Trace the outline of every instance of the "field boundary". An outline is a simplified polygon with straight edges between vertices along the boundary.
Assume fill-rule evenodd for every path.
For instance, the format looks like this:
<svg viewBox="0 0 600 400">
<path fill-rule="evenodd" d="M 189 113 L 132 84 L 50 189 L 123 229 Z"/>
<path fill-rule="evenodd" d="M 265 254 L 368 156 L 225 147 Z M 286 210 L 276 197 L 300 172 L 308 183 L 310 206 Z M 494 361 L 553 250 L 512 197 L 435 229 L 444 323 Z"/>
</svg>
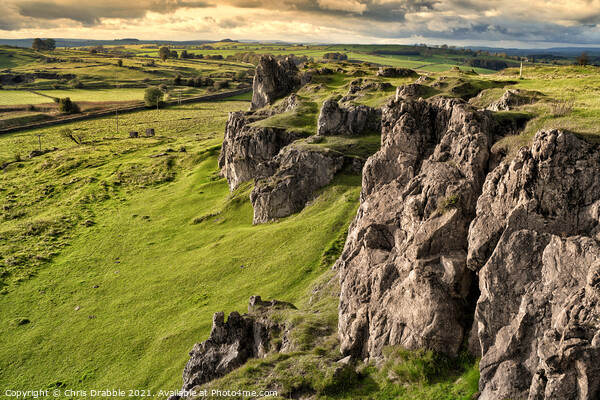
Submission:
<svg viewBox="0 0 600 400">
<path fill-rule="evenodd" d="M 4 129 L 0 129 L 0 135 L 21 131 L 51 126 L 86 120 L 112 115 L 117 111 L 120 113 L 127 113 L 149 109 L 144 105 L 133 106 L 96 112 L 83 115 L 79 115 L 63 118 L 56 120 L 49 121 L 9 128 Z M 251 92 L 252 88 L 245 88 L 226 92 L 208 95 L 205 95 L 166 102 L 167 105 L 186 104 L 200 102 L 205 102 L 221 100 L 231 97 Z"/>
</svg>

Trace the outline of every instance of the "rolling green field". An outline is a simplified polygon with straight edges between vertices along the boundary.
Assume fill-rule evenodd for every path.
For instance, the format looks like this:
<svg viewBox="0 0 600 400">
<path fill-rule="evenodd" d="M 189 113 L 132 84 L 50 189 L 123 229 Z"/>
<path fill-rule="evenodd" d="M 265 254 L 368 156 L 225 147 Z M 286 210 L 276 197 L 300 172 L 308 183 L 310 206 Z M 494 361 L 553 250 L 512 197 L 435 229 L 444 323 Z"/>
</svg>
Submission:
<svg viewBox="0 0 600 400">
<path fill-rule="evenodd" d="M 331 278 L 330 266 L 342 249 L 345 233 L 357 209 L 361 185 L 360 175 L 339 174 L 332 184 L 321 190 L 303 211 L 271 223 L 252 226 L 251 181 L 230 194 L 225 180 L 218 175 L 217 162 L 228 112 L 248 109 L 250 93 L 227 101 L 184 105 L 120 115 L 118 133 L 115 116 L 105 117 L 0 136 L 0 296 L 0 387 L 81 389 L 102 388 L 173 390 L 181 387 L 181 373 L 193 344 L 207 338 L 214 311 L 244 311 L 251 294 L 292 302 L 301 309 L 283 317 L 297 322 L 298 340 L 305 346 L 292 355 L 275 354 L 264 360 L 255 360 L 212 385 L 242 385 L 263 390 L 268 383 L 279 382 L 288 394 L 311 380 L 323 399 L 470 399 L 477 390 L 477 361 L 464 355 L 452 361 L 427 353 L 392 352 L 383 369 L 368 364 L 357 381 L 332 395 L 324 385 L 332 376 L 337 355 L 337 299 L 334 286 L 324 295 L 324 282 Z M 511 88 L 523 89 L 533 100 L 508 112 L 496 113 L 494 118 L 528 118 L 524 130 L 499 141 L 494 148 L 505 148 L 509 157 L 541 128 L 564 128 L 590 140 L 597 140 L 600 115 L 600 73 L 596 67 L 526 67 L 521 80 L 516 69 L 480 75 L 455 70 L 439 72 L 446 67 L 442 59 L 405 60 L 428 77 L 423 97 L 446 96 L 461 98 L 476 108 L 485 109 Z M 417 78 L 386 78 L 374 76 L 378 67 L 348 62 L 335 65 L 341 69 L 326 75 L 315 74 L 311 82 L 298 91 L 299 108 L 258 121 L 254 125 L 283 128 L 307 136 L 315 133 L 318 112 L 325 99 L 346 97 L 351 84 L 365 86 L 351 101 L 379 108 L 395 95 L 396 86 L 411 83 Z M 327 148 L 350 156 L 367 157 L 379 148 L 380 136 L 375 133 L 361 137 L 330 137 L 315 145 L 301 140 L 294 145 Z M 141 100 L 144 88 L 89 88 L 79 89 L 47 89 L 47 95 L 69 96 L 77 101 Z M 30 51 L 16 52 L 13 57 L 0 56 L 0 63 L 24 69 L 33 68 Z M 5 88 L 0 94 L 31 104 L 40 95 Z M 168 80 L 188 61 L 172 60 L 159 64 Z M 129 131 L 143 132 L 154 127 L 157 136 L 128 139 Z M 43 149 L 58 149 L 29 159 L 28 155 L 41 141 Z M 224 62 L 221 66 L 228 75 L 243 66 Z M 388 379 L 390 371 L 411 378 L 400 383 Z M 64 135 L 66 129 L 84 143 L 78 145 Z M 318 344 L 313 337 L 319 329 L 327 332 Z M 323 63 L 307 64 L 306 71 L 324 67 Z M 218 63 L 205 63 L 215 74 L 219 73 Z M 109 79 L 112 69 L 97 80 Z M 357 52 L 357 56 L 380 57 Z"/>
<path fill-rule="evenodd" d="M 164 111 L 164 118 L 156 121 L 152 110 L 130 115 L 124 126 L 136 125 L 141 120 L 150 120 L 157 129 L 157 138 L 99 140 L 104 119 L 86 127 L 93 142 L 79 146 L 70 144 L 50 129 L 43 131 L 45 141 L 62 149 L 36 158 L 12 164 L 1 176 L 3 215 L 1 237 L 4 293 L 0 296 L 1 386 L 22 387 L 27 386 L 80 388 L 101 387 L 143 388 L 172 390 L 180 387 L 180 374 L 192 344 L 207 336 L 213 311 L 242 310 L 253 293 L 301 304 L 311 282 L 327 268 L 320 265 L 321 253 L 348 225 L 356 209 L 360 185 L 360 177 L 342 177 L 322 192 L 310 208 L 274 224 L 252 226 L 252 209 L 245 191 L 230 196 L 225 180 L 216 175 L 216 159 L 228 110 L 247 108 L 247 103 L 226 102 L 203 106 L 187 106 Z M 2 136 L 2 156 L 17 148 L 28 149 L 35 144 L 34 132 Z M 148 156 L 185 145 L 186 153 L 176 152 L 157 159 Z M 44 262 L 34 266 L 29 261 L 46 253 Z M 39 187 L 53 187 L 50 194 L 40 194 Z M 178 123 L 183 121 L 194 128 L 181 130 Z M 218 213 L 197 224 L 193 220 Z M 11 214 L 17 207 L 20 215 Z"/>
<path fill-rule="evenodd" d="M 51 97 L 59 97 L 57 98 L 69 97 L 74 101 L 104 102 L 125 101 L 133 100 L 142 101 L 144 96 L 145 89 L 123 88 L 118 89 L 80 89 L 58 90 L 39 90 L 39 94 L 23 90 L 6 90 L 2 91 L 2 97 L 0 97 L 0 105 L 38 104 L 51 103 L 52 101 Z M 47 96 L 39 95 L 42 94 Z"/>
</svg>

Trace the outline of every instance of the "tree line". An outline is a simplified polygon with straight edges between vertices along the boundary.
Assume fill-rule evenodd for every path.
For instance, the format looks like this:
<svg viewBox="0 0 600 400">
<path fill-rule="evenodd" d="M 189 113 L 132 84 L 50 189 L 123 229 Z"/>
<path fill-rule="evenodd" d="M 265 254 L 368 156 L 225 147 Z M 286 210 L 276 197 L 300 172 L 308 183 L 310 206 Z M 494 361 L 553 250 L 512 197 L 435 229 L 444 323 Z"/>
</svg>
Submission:
<svg viewBox="0 0 600 400">
<path fill-rule="evenodd" d="M 32 44 L 32 48 L 35 50 L 53 50 L 56 48 L 56 44 L 55 40 L 50 38 L 43 40 L 39 38 L 35 38 Z"/>
</svg>

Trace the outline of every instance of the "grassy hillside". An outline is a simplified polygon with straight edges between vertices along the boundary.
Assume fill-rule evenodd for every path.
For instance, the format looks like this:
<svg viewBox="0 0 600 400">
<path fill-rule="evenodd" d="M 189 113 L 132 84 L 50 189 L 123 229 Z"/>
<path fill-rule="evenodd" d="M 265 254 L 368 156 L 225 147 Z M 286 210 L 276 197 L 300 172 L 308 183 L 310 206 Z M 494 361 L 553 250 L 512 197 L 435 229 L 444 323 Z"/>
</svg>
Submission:
<svg viewBox="0 0 600 400">
<path fill-rule="evenodd" d="M 231 101 L 186 105 L 121 115 L 118 134 L 114 116 L 0 136 L 0 287 L 0 387 L 29 387 L 82 389 L 105 388 L 172 390 L 181 387 L 181 372 L 193 344 L 207 338 L 214 311 L 244 311 L 251 294 L 293 302 L 300 310 L 280 316 L 296 326 L 297 352 L 254 361 L 207 387 L 232 386 L 263 389 L 271 381 L 279 384 L 286 397 L 305 389 L 323 398 L 354 399 L 468 399 L 477 391 L 477 361 L 464 355 L 451 361 L 426 352 L 413 353 L 391 348 L 383 366 L 365 365 L 342 385 L 335 374 L 337 351 L 337 296 L 329 268 L 338 255 L 357 207 L 361 181 L 358 175 L 339 175 L 331 185 L 321 190 L 305 210 L 276 222 L 252 226 L 251 181 L 230 194 L 225 180 L 218 175 L 217 161 L 228 112 L 249 109 L 248 94 Z M 523 131 L 500 140 L 494 149 L 510 155 L 540 128 L 563 128 L 595 141 L 600 110 L 600 75 L 596 67 L 538 67 L 527 67 L 521 80 L 516 68 L 485 76 L 458 70 L 428 73 L 423 97 L 446 96 L 462 98 L 481 110 L 501 98 L 507 89 L 521 89 L 532 99 L 507 112 L 494 113 L 496 119 L 526 119 Z M 313 74 L 313 81 L 298 92 L 301 104 L 296 110 L 261 120 L 256 125 L 278 127 L 313 135 L 319 110 L 326 98 L 347 96 L 350 86 L 362 86 L 351 101 L 379 107 L 395 94 L 395 87 L 417 79 L 375 77 L 376 66 L 349 62 L 336 64 L 330 74 Z M 366 157 L 378 149 L 379 137 L 373 134 L 362 137 L 331 137 L 313 145 L 353 156 Z M 25 68 L 31 55 L 25 51 L 3 60 Z M 144 132 L 154 127 L 157 136 L 128 139 L 128 131 Z M 43 149 L 57 149 L 29 159 L 28 154 L 39 146 L 40 136 Z M 100 94 L 102 90 L 74 89 L 73 97 Z M 80 146 L 65 136 L 66 129 L 84 142 Z M 314 72 L 325 64 L 309 63 L 304 70 Z"/>
<path fill-rule="evenodd" d="M 179 388 L 181 372 L 192 344 L 207 336 L 213 311 L 243 310 L 250 295 L 256 294 L 301 303 L 311 282 L 329 266 L 320 264 L 322 252 L 346 228 L 356 209 L 360 185 L 360 177 L 340 177 L 303 212 L 273 224 L 252 226 L 252 209 L 248 199 L 248 186 L 231 196 L 224 179 L 217 177 L 216 158 L 223 129 L 227 111 L 247 108 L 247 103 L 228 102 L 204 107 L 188 106 L 166 111 L 163 120 L 155 122 L 158 138 L 138 139 L 101 139 L 103 119 L 89 123 L 89 143 L 73 147 L 53 129 L 45 130 L 45 138 L 62 149 L 36 158 L 13 163 L 1 175 L 3 221 L 0 235 L 3 293 L 0 297 L 1 387 L 64 385 L 68 388 L 110 387 L 168 389 Z M 32 133 L 2 136 L 3 149 L 30 148 Z M 177 130 L 177 116 L 183 113 L 204 119 L 206 124 L 193 124 L 193 130 Z M 131 115 L 127 125 L 139 119 L 155 119 L 151 111 Z M 149 158 L 170 148 L 178 150 L 163 157 Z M 178 151 L 184 145 L 187 152 Z"/>
</svg>

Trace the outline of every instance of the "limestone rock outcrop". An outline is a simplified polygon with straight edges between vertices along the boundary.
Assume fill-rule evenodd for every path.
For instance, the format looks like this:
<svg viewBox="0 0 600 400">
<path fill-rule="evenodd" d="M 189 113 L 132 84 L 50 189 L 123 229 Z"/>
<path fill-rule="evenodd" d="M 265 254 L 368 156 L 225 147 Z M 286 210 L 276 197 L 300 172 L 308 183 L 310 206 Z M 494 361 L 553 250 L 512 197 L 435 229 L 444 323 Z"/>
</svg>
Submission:
<svg viewBox="0 0 600 400">
<path fill-rule="evenodd" d="M 219 159 L 219 167 L 223 176 L 227 178 L 229 186 L 232 191 L 241 183 L 253 179 L 257 176 L 257 169 L 260 164 L 270 160 L 277 155 L 282 148 L 297 139 L 298 135 L 282 129 L 258 127 L 252 126 L 254 115 L 243 112 L 232 112 L 229 116 Z"/>
<path fill-rule="evenodd" d="M 518 89 L 508 89 L 503 95 L 500 99 L 491 104 L 487 109 L 491 111 L 508 111 L 514 108 L 522 105 L 534 103 L 537 99 L 527 94 L 523 91 Z"/>
<path fill-rule="evenodd" d="M 261 164 L 255 185 L 251 193 L 250 197 L 254 210 L 253 224 L 263 223 L 278 218 L 284 217 L 301 210 L 311 198 L 313 192 L 331 183 L 336 173 L 343 167 L 344 157 L 337 153 L 323 149 L 314 150 L 308 149 L 299 149 L 290 145 L 284 149 L 270 162 Z"/>
<path fill-rule="evenodd" d="M 301 84 L 301 74 L 291 58 L 287 58 L 284 60 L 276 61 L 272 56 L 264 56 L 260 58 L 255 74 L 253 82 L 253 95 L 251 105 L 251 109 L 256 109 L 261 108 L 271 103 L 275 100 L 284 97 L 288 95 Z"/>
<path fill-rule="evenodd" d="M 201 343 L 195 345 L 190 353 L 190 359 L 184 368 L 183 377 L 184 382 L 182 391 L 188 391 L 197 386 L 223 376 L 234 369 L 244 364 L 248 359 L 264 357 L 268 352 L 280 350 L 273 348 L 271 341 L 272 335 L 280 332 L 281 327 L 268 317 L 271 309 L 294 308 L 291 304 L 274 300 L 269 302 L 261 300 L 260 296 L 251 296 L 248 309 L 249 313 L 241 315 L 236 312 L 230 313 L 228 320 L 224 322 L 224 312 L 216 312 L 213 317 L 213 324 L 209 338 Z"/>
<path fill-rule="evenodd" d="M 335 267 L 339 272 L 341 287 L 339 314 L 339 330 L 342 353 L 363 357 L 379 357 L 385 345 L 400 345 L 409 349 L 426 348 L 456 356 L 468 328 L 469 293 L 474 274 L 467 267 L 467 241 L 469 224 L 475 215 L 476 202 L 485 178 L 491 140 L 484 116 L 473 114 L 462 101 L 451 99 L 437 99 L 433 101 L 392 101 L 382 110 L 382 145 L 380 151 L 370 158 L 364 168 L 361 202 L 357 215 L 350 228 L 345 248 Z"/>
<path fill-rule="evenodd" d="M 332 99 L 329 99 L 324 102 L 319 115 L 317 125 L 317 135 L 360 135 L 369 132 L 378 132 L 381 128 L 380 121 L 382 113 L 378 110 L 364 105 L 341 107 L 338 102 Z"/>
<path fill-rule="evenodd" d="M 480 383 L 481 399 L 600 399 L 600 250 L 600 178 L 597 173 L 600 167 L 600 154 L 596 146 L 561 131 L 541 131 L 536 134 L 531 148 L 523 148 L 512 162 L 504 162 L 489 175 L 477 205 L 477 216 L 470 228 L 468 264 L 471 269 L 479 271 L 481 295 L 477 303 L 474 325 L 482 357 L 480 364 L 481 378 Z"/>
<path fill-rule="evenodd" d="M 405 100 L 417 99 L 423 96 L 427 93 L 428 89 L 426 86 L 416 83 L 404 85 L 397 88 L 396 93 L 396 100 L 404 99 Z"/>
<path fill-rule="evenodd" d="M 417 76 L 417 74 L 414 70 L 405 68 L 385 67 L 380 67 L 377 73 L 377 76 L 396 78 L 401 77 L 408 77 Z"/>
</svg>

